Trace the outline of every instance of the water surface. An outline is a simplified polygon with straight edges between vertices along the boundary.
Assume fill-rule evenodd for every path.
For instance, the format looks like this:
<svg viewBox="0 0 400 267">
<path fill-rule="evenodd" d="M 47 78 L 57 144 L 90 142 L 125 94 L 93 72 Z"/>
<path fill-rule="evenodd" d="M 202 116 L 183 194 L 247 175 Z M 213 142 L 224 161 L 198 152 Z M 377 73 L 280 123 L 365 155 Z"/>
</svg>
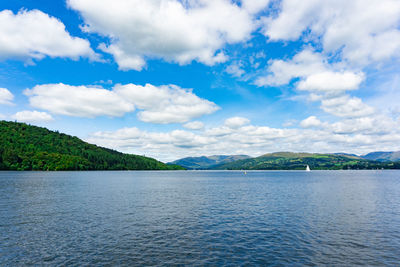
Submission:
<svg viewBox="0 0 400 267">
<path fill-rule="evenodd" d="M 400 260 L 400 171 L 260 171 L 248 171 L 246 175 L 238 171 L 190 171 L 140 172 L 130 171 L 108 172 L 0 172 L 0 266 L 37 265 L 137 265 L 230 265 L 313 266 L 354 265 L 399 266 Z"/>
</svg>

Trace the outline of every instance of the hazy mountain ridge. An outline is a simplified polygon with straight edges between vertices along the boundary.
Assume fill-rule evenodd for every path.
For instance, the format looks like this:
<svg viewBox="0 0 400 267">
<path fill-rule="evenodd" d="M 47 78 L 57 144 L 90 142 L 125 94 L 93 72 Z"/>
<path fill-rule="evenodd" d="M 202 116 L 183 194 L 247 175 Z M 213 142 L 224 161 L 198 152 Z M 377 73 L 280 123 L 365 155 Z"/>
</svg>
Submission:
<svg viewBox="0 0 400 267">
<path fill-rule="evenodd" d="M 399 161 L 400 159 L 400 151 L 394 152 L 384 152 L 378 151 L 376 152 L 372 152 L 362 156 L 361 157 L 365 159 L 379 161 L 385 162 L 392 161 Z"/>
<path fill-rule="evenodd" d="M 217 165 L 224 164 L 243 159 L 247 159 L 251 157 L 250 156 L 244 155 L 214 155 L 210 156 L 190 157 L 179 159 L 169 163 L 167 164 L 176 164 L 188 169 L 208 169 L 212 168 Z"/>
<path fill-rule="evenodd" d="M 52 131 L 45 128 L 30 125 L 23 123 L 0 121 L 0 170 L 155 170 L 184 169 L 174 165 L 168 165 L 151 158 L 135 155 L 126 154 L 113 150 L 96 146 L 85 142 L 76 137 Z"/>
</svg>

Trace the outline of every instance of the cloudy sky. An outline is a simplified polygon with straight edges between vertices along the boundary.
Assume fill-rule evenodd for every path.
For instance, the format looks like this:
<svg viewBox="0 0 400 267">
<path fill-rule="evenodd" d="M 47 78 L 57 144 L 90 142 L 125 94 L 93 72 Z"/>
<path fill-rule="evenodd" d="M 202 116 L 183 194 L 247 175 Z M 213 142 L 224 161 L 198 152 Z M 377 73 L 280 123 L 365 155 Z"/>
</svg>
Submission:
<svg viewBox="0 0 400 267">
<path fill-rule="evenodd" d="M 395 0 L 114 0 L 15 0 L 0 2 L 0 119 L 25 122 L 77 136 L 89 142 L 121 151 L 154 157 L 165 162 L 186 156 L 222 154 L 246 154 L 254 156 L 276 151 L 341 152 L 361 154 L 378 150 L 400 150 L 400 1 Z"/>
</svg>

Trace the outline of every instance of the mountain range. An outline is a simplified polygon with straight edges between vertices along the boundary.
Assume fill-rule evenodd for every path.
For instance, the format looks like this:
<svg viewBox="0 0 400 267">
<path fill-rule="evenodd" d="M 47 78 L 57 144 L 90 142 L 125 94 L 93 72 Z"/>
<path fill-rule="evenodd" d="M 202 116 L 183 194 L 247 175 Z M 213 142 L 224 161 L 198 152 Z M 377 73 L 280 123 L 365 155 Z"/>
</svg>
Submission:
<svg viewBox="0 0 400 267">
<path fill-rule="evenodd" d="M 231 156 L 221 155 L 194 157 L 190 157 L 177 160 L 170 163 L 179 165 L 187 169 L 202 169 L 235 170 L 247 169 L 248 170 L 268 170 L 288 169 L 286 170 L 304 169 L 308 165 L 313 169 L 379 169 L 383 168 L 388 169 L 399 168 L 400 152 L 374 152 L 361 156 L 353 154 L 341 153 L 324 154 L 318 153 L 304 153 L 282 152 L 275 152 L 252 158 L 244 155 L 233 155 Z M 219 161 L 215 159 L 221 159 Z"/>
</svg>

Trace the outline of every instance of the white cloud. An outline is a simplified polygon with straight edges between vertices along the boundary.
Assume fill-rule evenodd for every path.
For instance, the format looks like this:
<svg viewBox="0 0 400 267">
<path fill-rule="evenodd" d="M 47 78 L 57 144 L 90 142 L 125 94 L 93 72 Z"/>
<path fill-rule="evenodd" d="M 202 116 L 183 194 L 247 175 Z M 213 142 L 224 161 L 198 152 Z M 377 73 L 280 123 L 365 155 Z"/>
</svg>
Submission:
<svg viewBox="0 0 400 267">
<path fill-rule="evenodd" d="M 326 71 L 307 76 L 306 78 L 298 83 L 297 88 L 301 90 L 328 92 L 331 91 L 342 91 L 353 90 L 357 89 L 364 78 L 364 73 L 355 73 L 347 71 L 345 72 L 332 72 Z"/>
<path fill-rule="evenodd" d="M 27 89 L 24 93 L 29 97 L 30 106 L 48 111 L 54 114 L 58 114 L 62 115 L 92 118 L 98 116 L 110 116 L 114 117 L 123 115 L 134 110 L 134 105 L 115 93 L 115 92 L 100 88 L 83 86 L 72 86 L 60 83 L 58 84 L 52 84 L 38 85 L 31 89 Z"/>
<path fill-rule="evenodd" d="M 61 84 L 52 84 L 38 85 L 31 89 L 27 89 L 24 93 L 29 97 L 30 106 L 48 111 L 54 114 L 91 118 L 99 116 L 106 116 L 117 117 L 122 116 L 126 113 L 134 111 L 135 106 L 139 109 L 138 118 L 144 122 L 159 123 L 183 123 L 197 117 L 212 113 L 219 109 L 217 105 L 207 100 L 200 98 L 194 94 L 188 89 L 183 89 L 175 85 L 161 86 L 157 87 L 150 84 L 143 86 L 132 84 L 121 85 L 119 84 L 115 85 L 112 90 L 107 90 L 97 86 L 74 86 Z"/>
<path fill-rule="evenodd" d="M 85 22 L 84 31 L 99 34 L 110 38 L 110 44 L 101 44 L 100 49 L 113 55 L 121 70 L 141 70 L 146 64 L 146 60 L 150 58 L 160 58 L 170 62 L 176 62 L 180 64 L 187 64 L 194 60 L 208 65 L 212 65 L 228 60 L 222 50 L 226 44 L 241 42 L 250 38 L 250 34 L 257 26 L 254 15 L 269 3 L 265 0 L 261 1 L 245 0 L 239 5 L 229 0 L 204 0 L 186 1 L 170 0 L 166 1 L 156 0 L 149 1 L 135 0 L 128 1 L 124 0 L 67 0 L 68 6 L 80 12 Z"/>
<path fill-rule="evenodd" d="M 250 13 L 257 13 L 261 11 L 267 7 L 270 1 L 271 0 L 241 0 L 243 8 L 247 10 Z"/>
<path fill-rule="evenodd" d="M 319 0 L 306 0 L 301 2 L 300 4 L 294 0 L 283 0 L 281 3 L 281 9 L 276 18 L 265 18 L 265 25 L 264 34 L 269 37 L 271 41 L 284 40 L 295 40 L 299 38 L 305 29 L 313 20 L 318 15 L 316 12 L 319 6 L 318 4 Z"/>
<path fill-rule="evenodd" d="M 52 121 L 54 120 L 52 116 L 46 112 L 32 111 L 24 110 L 26 111 L 21 111 L 11 116 L 11 118 L 20 122 L 34 123 L 41 122 L 47 122 Z"/>
<path fill-rule="evenodd" d="M 234 62 L 232 63 L 226 67 L 225 71 L 229 74 L 230 74 L 235 77 L 240 77 L 245 74 L 245 71 L 241 68 L 243 68 L 243 64 L 240 62 Z"/>
<path fill-rule="evenodd" d="M 278 59 L 269 61 L 268 72 L 270 73 L 266 76 L 259 77 L 255 82 L 256 85 L 261 86 L 278 86 L 282 85 L 287 84 L 293 79 L 299 77 L 303 78 L 313 74 L 327 71 L 329 67 L 324 58 L 320 53 L 316 53 L 310 49 L 305 49 L 297 54 L 290 60 L 284 60 Z"/>
<path fill-rule="evenodd" d="M 311 116 L 305 119 L 300 122 L 300 126 L 304 128 L 308 128 L 319 127 L 324 124 L 315 116 Z"/>
<path fill-rule="evenodd" d="M 352 134 L 375 135 L 385 135 L 396 134 L 396 129 L 394 128 L 399 126 L 399 123 L 394 121 L 390 118 L 385 116 L 379 115 L 375 115 L 377 116 L 373 116 L 357 118 L 346 119 L 342 121 L 336 122 L 328 126 L 331 131 L 336 134 Z"/>
<path fill-rule="evenodd" d="M 191 121 L 193 122 L 189 122 L 183 125 L 185 128 L 193 130 L 200 130 L 204 128 L 204 124 L 202 122 L 198 121 Z"/>
<path fill-rule="evenodd" d="M 388 135 L 395 135 L 399 130 L 400 122 L 396 121 L 389 117 L 381 114 L 373 114 L 369 116 L 355 117 L 348 117 L 334 123 L 322 122 L 314 116 L 311 116 L 307 118 L 300 123 L 301 127 L 306 128 L 315 128 L 322 129 L 328 133 L 336 135 L 356 135 L 371 136 L 375 135 L 379 136 Z"/>
<path fill-rule="evenodd" d="M 347 95 L 343 95 L 337 97 L 325 99 L 321 100 L 321 108 L 326 112 L 334 115 L 340 117 L 364 117 L 369 116 L 375 113 L 375 109 L 368 105 L 362 102 L 362 100 L 356 97 L 351 97 Z"/>
<path fill-rule="evenodd" d="M 357 89 L 365 77 L 364 73 L 359 71 L 356 72 L 342 69 L 342 64 L 330 64 L 321 53 L 315 52 L 308 48 L 294 55 L 292 59 L 284 60 L 278 59 L 269 61 L 268 71 L 268 75 L 259 77 L 255 82 L 256 85 L 261 86 L 281 86 L 289 83 L 298 77 L 300 80 L 297 84 L 298 89 L 303 90 L 321 92 L 340 92 Z"/>
<path fill-rule="evenodd" d="M 136 105 L 138 109 L 143 109 L 138 114 L 139 119 L 145 122 L 160 123 L 164 124 L 169 123 L 183 123 L 195 118 L 218 111 L 219 107 L 215 104 L 207 100 L 200 98 L 194 94 L 188 89 L 184 89 L 174 85 L 162 86 L 157 87 L 150 84 L 142 86 L 131 84 L 125 85 L 117 85 L 113 88 L 115 92 L 126 100 Z"/>
<path fill-rule="evenodd" d="M 250 123 L 250 120 L 246 119 L 248 118 L 240 117 L 232 117 L 225 120 L 224 125 L 230 128 L 238 128 L 242 126 Z"/>
<path fill-rule="evenodd" d="M 265 18 L 265 34 L 271 41 L 286 40 L 296 40 L 305 35 L 322 44 L 325 53 L 334 53 L 339 50 L 343 59 L 355 65 L 364 65 L 373 62 L 378 62 L 389 59 L 394 56 L 399 56 L 400 50 L 400 33 L 399 29 L 400 15 L 400 2 L 396 0 L 355 0 L 351 1 L 343 0 L 328 0 L 324 1 L 314 0 L 305 0 L 300 3 L 296 0 L 283 0 L 281 4 L 281 10 L 275 18 Z"/>
<path fill-rule="evenodd" d="M 32 64 L 32 59 L 39 60 L 47 56 L 52 57 L 59 57 L 77 59 L 80 57 L 87 57 L 93 60 L 98 60 L 99 56 L 90 48 L 90 43 L 84 39 L 72 36 L 66 31 L 65 26 L 61 21 L 38 10 L 32 10 L 30 11 L 22 10 L 15 14 L 9 10 L 2 10 L 0 14 L 0 59 L 18 58 Z"/>
<path fill-rule="evenodd" d="M 0 88 L 0 104 L 5 105 L 11 105 L 14 97 L 13 95 L 8 89 L 4 88 Z"/>
<path fill-rule="evenodd" d="M 332 134 L 349 135 L 354 134 L 371 135 L 375 135 L 394 134 L 398 123 L 394 121 L 390 118 L 386 116 L 380 115 L 373 115 L 366 117 L 352 117 L 339 121 L 333 123 L 323 122 L 314 116 L 311 116 L 301 121 L 300 126 L 303 128 L 315 128 L 322 129 Z"/>
<path fill-rule="evenodd" d="M 137 128 L 123 128 L 113 132 L 97 132 L 92 134 L 87 141 L 93 143 L 101 144 L 107 147 L 117 148 L 124 151 L 134 148 L 139 148 L 136 153 L 139 154 L 150 154 L 155 151 L 158 151 L 166 153 L 173 152 L 168 149 L 175 149 L 181 151 L 191 149 L 197 149 L 198 147 L 202 147 L 215 142 L 215 138 L 198 135 L 182 130 L 175 130 L 166 133 L 158 132 L 152 132 L 142 131 Z"/>
<path fill-rule="evenodd" d="M 233 128 L 232 128 L 225 126 L 220 126 L 222 127 L 217 127 L 209 129 L 206 130 L 207 135 L 213 137 L 221 137 L 229 135 L 233 132 Z"/>
</svg>

